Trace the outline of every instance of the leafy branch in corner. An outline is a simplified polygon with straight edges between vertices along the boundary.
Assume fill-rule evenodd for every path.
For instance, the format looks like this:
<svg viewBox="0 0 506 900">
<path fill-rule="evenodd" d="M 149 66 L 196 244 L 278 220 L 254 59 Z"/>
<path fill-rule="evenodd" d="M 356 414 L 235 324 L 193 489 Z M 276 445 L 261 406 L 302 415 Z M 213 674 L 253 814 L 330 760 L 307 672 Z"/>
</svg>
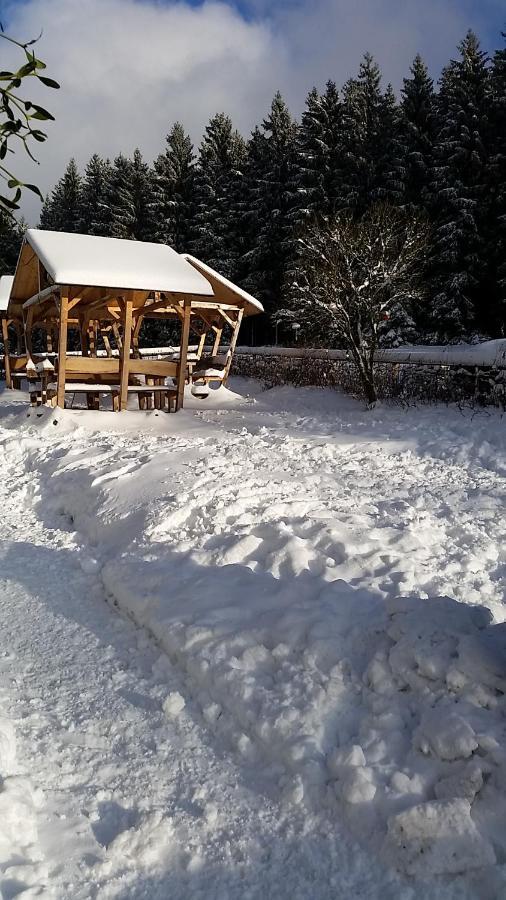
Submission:
<svg viewBox="0 0 506 900">
<path fill-rule="evenodd" d="M 48 136 L 39 126 L 39 122 L 54 121 L 54 116 L 43 107 L 23 97 L 20 92 L 26 79 L 35 78 L 47 88 L 59 89 L 60 85 L 53 79 L 41 74 L 46 68 L 45 62 L 38 59 L 31 47 L 39 40 L 40 36 L 23 44 L 4 33 L 3 27 L 0 22 L 0 38 L 20 48 L 27 59 L 17 71 L 0 71 L 0 177 L 12 193 L 8 196 L 0 195 L 0 208 L 11 214 L 18 209 L 22 191 L 24 187 L 44 199 L 37 185 L 21 182 L 6 165 L 7 153 L 16 153 L 11 144 L 18 142 L 22 144 L 26 153 L 36 163 L 38 162 L 32 151 L 33 142 L 43 143 Z"/>
</svg>

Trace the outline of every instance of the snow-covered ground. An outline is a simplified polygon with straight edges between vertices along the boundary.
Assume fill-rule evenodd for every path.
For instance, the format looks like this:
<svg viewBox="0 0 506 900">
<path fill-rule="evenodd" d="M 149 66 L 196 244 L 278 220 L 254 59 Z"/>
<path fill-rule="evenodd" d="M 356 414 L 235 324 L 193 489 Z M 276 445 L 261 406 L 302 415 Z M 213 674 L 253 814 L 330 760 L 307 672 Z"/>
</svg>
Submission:
<svg viewBox="0 0 506 900">
<path fill-rule="evenodd" d="M 504 512 L 506 493 L 506 421 L 496 410 L 475 414 L 441 407 L 404 410 L 386 406 L 371 412 L 333 390 L 281 388 L 263 392 L 253 383 L 237 382 L 238 395 L 221 389 L 205 401 L 195 400 L 180 414 L 28 410 L 23 395 L 5 391 L 1 398 L 0 647 L 0 888 L 3 896 L 74 898 L 266 898 L 498 898 L 506 895 L 506 552 Z"/>
</svg>

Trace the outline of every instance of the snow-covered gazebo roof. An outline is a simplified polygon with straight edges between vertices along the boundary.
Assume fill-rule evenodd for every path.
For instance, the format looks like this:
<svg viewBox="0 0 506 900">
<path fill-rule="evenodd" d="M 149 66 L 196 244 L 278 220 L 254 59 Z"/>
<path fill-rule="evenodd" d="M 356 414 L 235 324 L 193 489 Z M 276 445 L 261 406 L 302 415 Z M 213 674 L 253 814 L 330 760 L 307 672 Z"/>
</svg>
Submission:
<svg viewBox="0 0 506 900">
<path fill-rule="evenodd" d="M 168 246 L 159 244 L 79 234 L 28 229 L 14 279 L 13 300 L 24 303 L 38 293 L 41 287 L 38 262 L 44 267 L 47 280 L 53 284 L 148 292 L 156 291 L 212 297 L 213 291 L 210 283 L 178 254 Z"/>
<path fill-rule="evenodd" d="M 7 311 L 10 296 L 13 282 L 15 276 L 8 275 L 0 276 L 0 314 Z"/>
</svg>

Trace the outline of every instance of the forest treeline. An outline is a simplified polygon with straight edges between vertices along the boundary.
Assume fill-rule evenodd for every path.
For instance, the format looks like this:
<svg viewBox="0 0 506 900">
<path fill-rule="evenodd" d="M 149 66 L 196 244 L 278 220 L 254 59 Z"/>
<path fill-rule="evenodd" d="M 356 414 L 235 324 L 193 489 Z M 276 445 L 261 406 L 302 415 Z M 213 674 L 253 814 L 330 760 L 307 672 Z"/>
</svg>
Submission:
<svg viewBox="0 0 506 900">
<path fill-rule="evenodd" d="M 364 55 L 358 74 L 340 89 L 330 80 L 323 91 L 310 90 L 300 122 L 295 120 L 278 92 L 266 117 L 246 141 L 223 112 L 212 117 L 197 152 L 181 123 L 172 125 L 164 149 L 150 166 L 137 149 L 131 158 L 121 154 L 113 162 L 93 155 L 82 173 L 72 159 L 43 206 L 39 224 L 43 228 L 166 243 L 178 251 L 189 251 L 244 287 L 263 302 L 267 315 L 255 323 L 255 340 L 272 342 L 277 314 L 284 312 L 280 336 L 286 343 L 293 339 L 287 323 L 296 277 L 299 238 L 314 219 L 332 216 L 345 209 L 361 214 L 380 201 L 429 220 L 430 244 L 425 267 L 425 300 L 414 303 L 384 329 L 383 341 L 394 343 L 416 340 L 428 342 L 503 336 L 506 329 L 506 47 L 488 56 L 472 31 L 468 33 L 435 85 L 421 57 L 416 56 L 397 99 L 391 86 L 383 87 L 380 69 L 371 55 Z M 3 221 L 0 270 L 13 271 L 22 227 Z"/>
</svg>

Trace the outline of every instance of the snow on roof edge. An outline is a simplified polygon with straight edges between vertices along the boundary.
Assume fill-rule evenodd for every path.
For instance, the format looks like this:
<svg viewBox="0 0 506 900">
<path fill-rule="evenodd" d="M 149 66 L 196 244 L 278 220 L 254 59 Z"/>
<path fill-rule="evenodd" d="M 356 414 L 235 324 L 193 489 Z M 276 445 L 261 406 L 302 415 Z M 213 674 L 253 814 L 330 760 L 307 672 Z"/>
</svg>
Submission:
<svg viewBox="0 0 506 900">
<path fill-rule="evenodd" d="M 225 286 L 231 289 L 247 302 L 256 308 L 260 312 L 264 312 L 264 308 L 261 302 L 247 292 L 206 264 L 192 255 L 187 253 L 182 253 L 181 256 L 191 264 L 195 263 L 198 268 L 220 281 Z"/>
<path fill-rule="evenodd" d="M 14 279 L 14 275 L 2 275 L 0 278 L 0 311 L 6 311 L 8 307 L 12 286 Z"/>
</svg>

